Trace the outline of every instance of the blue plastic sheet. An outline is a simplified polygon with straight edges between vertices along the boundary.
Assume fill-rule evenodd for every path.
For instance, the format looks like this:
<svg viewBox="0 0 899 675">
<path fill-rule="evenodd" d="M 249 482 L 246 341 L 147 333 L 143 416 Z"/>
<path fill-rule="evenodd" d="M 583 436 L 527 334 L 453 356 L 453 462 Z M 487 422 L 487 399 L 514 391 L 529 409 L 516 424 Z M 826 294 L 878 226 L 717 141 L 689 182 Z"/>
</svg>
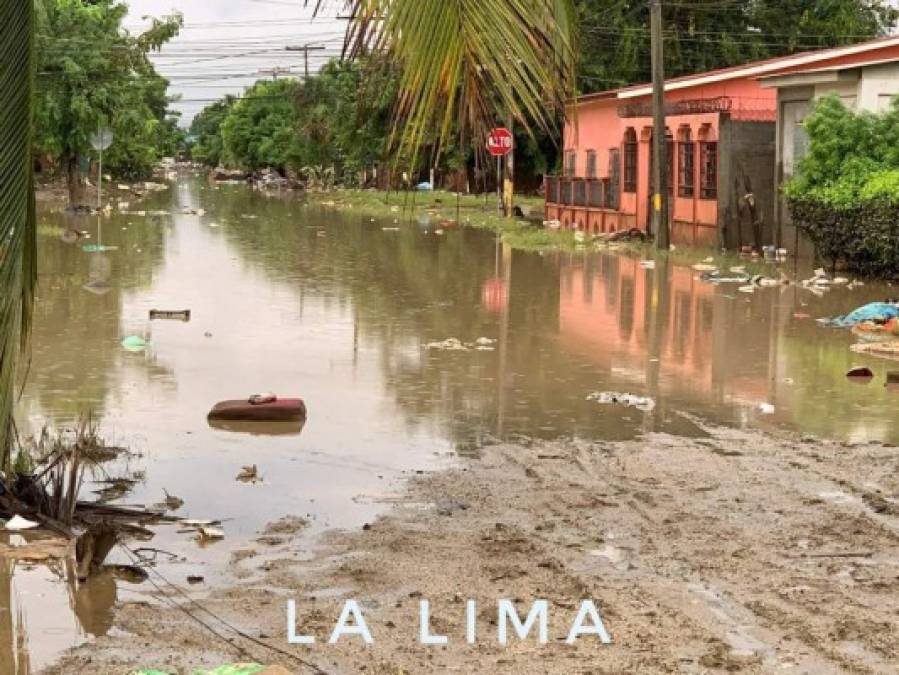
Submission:
<svg viewBox="0 0 899 675">
<path fill-rule="evenodd" d="M 837 327 L 850 327 L 855 326 L 866 321 L 876 321 L 885 322 L 897 317 L 899 317 L 899 305 L 891 303 L 878 302 L 874 302 L 859 308 L 847 315 L 824 319 L 820 319 L 819 322 L 825 325 Z"/>
</svg>

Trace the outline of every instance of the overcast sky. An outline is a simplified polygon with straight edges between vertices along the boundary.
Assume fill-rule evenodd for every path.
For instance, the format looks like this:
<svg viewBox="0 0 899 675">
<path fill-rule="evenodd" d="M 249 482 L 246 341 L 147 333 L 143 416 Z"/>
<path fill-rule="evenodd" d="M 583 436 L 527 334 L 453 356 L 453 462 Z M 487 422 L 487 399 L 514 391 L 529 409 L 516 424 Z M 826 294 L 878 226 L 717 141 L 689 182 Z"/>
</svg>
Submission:
<svg viewBox="0 0 899 675">
<path fill-rule="evenodd" d="M 331 2 L 325 15 L 312 19 L 312 9 L 305 8 L 303 0 L 126 0 L 130 10 L 125 26 L 135 32 L 146 25 L 145 16 L 163 16 L 176 11 L 184 15 L 185 26 L 180 35 L 165 47 L 155 59 L 159 73 L 170 79 L 172 93 L 181 95 L 183 99 L 172 106 L 183 113 L 182 124 L 189 124 L 191 118 L 210 102 L 229 93 L 238 94 L 259 78 L 273 76 L 265 71 L 290 68 L 290 72 L 279 77 L 302 77 L 304 66 L 303 54 L 284 50 L 286 46 L 315 45 L 326 49 L 309 52 L 310 71 L 314 72 L 329 58 L 339 54 L 346 22 L 335 18 L 342 2 L 338 0 Z"/>
</svg>

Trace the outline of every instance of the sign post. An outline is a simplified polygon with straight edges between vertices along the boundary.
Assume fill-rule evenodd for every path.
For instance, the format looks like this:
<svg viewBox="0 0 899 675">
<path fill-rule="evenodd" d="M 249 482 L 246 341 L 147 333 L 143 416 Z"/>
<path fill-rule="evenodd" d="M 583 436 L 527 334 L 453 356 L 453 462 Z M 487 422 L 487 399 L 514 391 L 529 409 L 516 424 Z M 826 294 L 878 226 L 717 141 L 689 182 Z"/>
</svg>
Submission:
<svg viewBox="0 0 899 675">
<path fill-rule="evenodd" d="M 103 129 L 98 123 L 98 131 L 90 136 L 90 141 L 93 148 L 98 151 L 99 155 L 97 189 L 97 210 L 99 211 L 102 207 L 101 198 L 102 200 L 102 182 L 103 178 L 102 163 L 103 151 L 109 148 L 113 140 L 113 133 L 108 129 Z"/>
<path fill-rule="evenodd" d="M 511 170 L 512 163 L 510 155 L 514 149 L 514 138 L 510 130 L 504 127 L 495 128 L 488 134 L 486 146 L 489 153 L 497 159 L 497 193 L 505 215 L 509 217 L 512 213 L 513 180 Z M 502 158 L 506 156 L 509 168 L 508 174 L 503 181 L 501 177 Z"/>
</svg>

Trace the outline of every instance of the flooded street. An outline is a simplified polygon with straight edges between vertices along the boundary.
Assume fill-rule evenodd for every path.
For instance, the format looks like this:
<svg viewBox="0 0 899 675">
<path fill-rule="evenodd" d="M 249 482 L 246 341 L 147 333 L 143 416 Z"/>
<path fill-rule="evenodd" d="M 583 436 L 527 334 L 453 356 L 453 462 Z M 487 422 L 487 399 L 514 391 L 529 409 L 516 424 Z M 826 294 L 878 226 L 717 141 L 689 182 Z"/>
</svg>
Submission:
<svg viewBox="0 0 899 675">
<path fill-rule="evenodd" d="M 876 440 L 899 445 L 895 395 L 882 386 L 890 361 L 850 353 L 852 335 L 814 322 L 896 294 L 878 283 L 818 296 L 797 286 L 759 290 L 751 295 L 702 282 L 691 268 L 659 262 L 655 270 L 643 269 L 636 258 L 606 254 L 537 254 L 510 250 L 487 231 L 440 225 L 426 215 L 396 224 L 253 191 L 244 185 L 217 185 L 185 175 L 180 183 L 134 207 L 148 213 L 72 220 L 92 237 L 68 244 L 59 237 L 67 223 L 59 213 L 40 218 L 40 274 L 30 373 L 18 414 L 20 435 L 38 434 L 45 423 L 64 428 L 90 413 L 107 439 L 138 454 L 105 468 L 139 481 L 120 503 L 155 505 L 169 493 L 185 500 L 177 515 L 222 520 L 225 540 L 202 546 L 174 525 L 160 525 L 150 545 L 180 557 L 159 567 L 176 584 L 197 573 L 211 586 L 225 571 L 231 552 L 286 514 L 309 519 L 308 537 L 329 528 L 356 528 L 383 510 L 376 500 L 396 489 L 402 476 L 446 466 L 492 442 L 530 439 L 631 440 L 650 431 L 694 438 L 706 435 L 696 421 L 740 428 L 778 428 L 849 442 Z M 0 571 L 0 593 L 9 611 L 0 614 L 0 672 L 18 674 L 48 666 L 67 648 L 109 631 L 116 601 L 153 598 L 153 586 L 100 576 L 78 587 L 70 569 L 7 559 Z M 301 433 L 250 433 L 210 427 L 205 416 L 214 403 L 263 391 L 304 398 L 309 417 Z M 587 400 L 591 392 L 640 393 L 656 402 L 650 412 Z M 190 322 L 147 320 L 150 309 L 191 310 Z M 871 366 L 876 380 L 863 387 L 843 377 L 853 365 Z M 262 482 L 235 481 L 243 465 L 257 464 Z M 145 351 L 127 351 L 120 342 L 133 334 L 148 341 Z M 447 350 L 435 344 L 454 337 L 471 348 Z M 182 215 L 183 208 L 204 209 L 205 215 Z M 91 243 L 111 250 L 86 252 Z M 129 562 L 117 551 L 111 561 Z"/>
</svg>

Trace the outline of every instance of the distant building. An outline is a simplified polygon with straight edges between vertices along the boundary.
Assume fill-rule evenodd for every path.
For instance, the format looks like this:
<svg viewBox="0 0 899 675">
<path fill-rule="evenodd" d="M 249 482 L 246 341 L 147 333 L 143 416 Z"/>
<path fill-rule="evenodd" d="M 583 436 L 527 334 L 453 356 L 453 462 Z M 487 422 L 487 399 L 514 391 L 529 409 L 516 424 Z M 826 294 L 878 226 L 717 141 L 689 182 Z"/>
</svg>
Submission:
<svg viewBox="0 0 899 675">
<path fill-rule="evenodd" d="M 672 242 L 736 247 L 781 242 L 785 235 L 780 227 L 779 186 L 784 173 L 778 166 L 790 153 L 783 154 L 783 128 L 801 123 L 807 108 L 788 106 L 788 99 L 779 97 L 776 77 L 822 70 L 833 66 L 884 67 L 870 62 L 899 60 L 899 36 L 855 45 L 810 52 L 667 80 L 665 84 L 669 187 Z M 583 96 L 576 101 L 564 132 L 563 175 L 546 177 L 546 218 L 592 234 L 634 228 L 649 231 L 652 153 L 651 85 L 641 85 Z M 887 85 L 896 88 L 898 80 L 876 76 L 873 70 L 867 89 L 858 88 L 857 100 L 876 101 Z"/>
</svg>

